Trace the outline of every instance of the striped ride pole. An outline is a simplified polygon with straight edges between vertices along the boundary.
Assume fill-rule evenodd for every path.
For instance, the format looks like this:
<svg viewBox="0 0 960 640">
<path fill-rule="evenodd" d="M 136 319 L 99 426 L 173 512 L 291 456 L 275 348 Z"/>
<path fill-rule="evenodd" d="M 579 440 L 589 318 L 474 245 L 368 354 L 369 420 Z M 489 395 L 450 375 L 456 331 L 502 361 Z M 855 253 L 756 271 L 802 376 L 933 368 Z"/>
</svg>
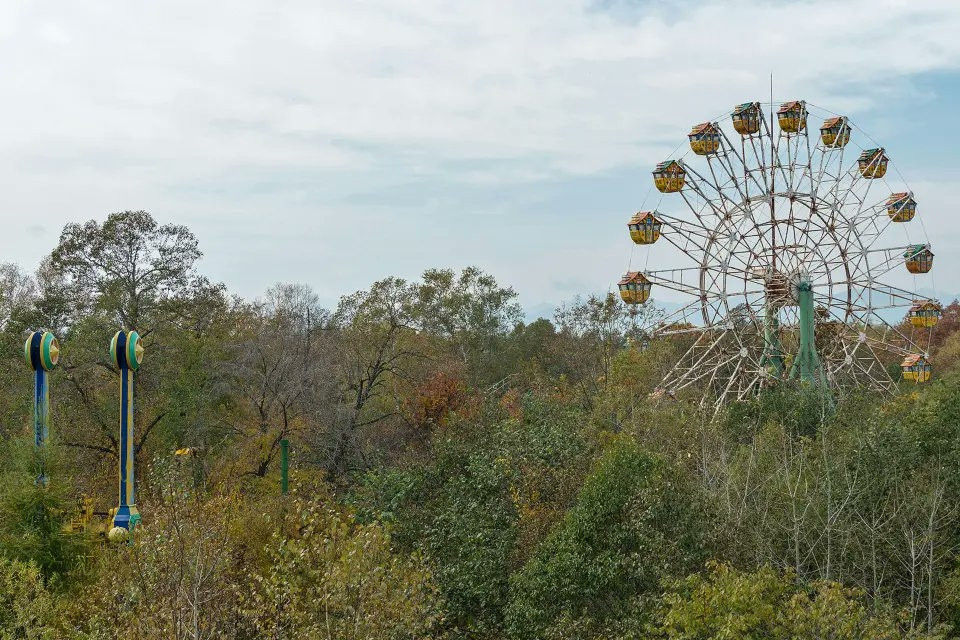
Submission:
<svg viewBox="0 0 960 640">
<path fill-rule="evenodd" d="M 25 343 L 24 348 L 25 361 L 35 372 L 35 388 L 33 408 L 34 414 L 34 442 L 37 450 L 42 451 L 46 445 L 49 435 L 50 422 L 48 372 L 54 369 L 58 362 L 60 350 L 58 342 L 52 333 L 44 331 L 31 332 Z M 36 480 L 37 484 L 47 484 L 47 479 L 43 465 L 43 458 L 41 454 L 40 459 L 41 468 Z"/>
<path fill-rule="evenodd" d="M 111 357 L 120 370 L 120 411 L 119 504 L 113 519 L 112 528 L 109 533 L 109 540 L 116 542 L 125 541 L 141 519 L 135 499 L 134 450 L 134 372 L 139 369 L 143 359 L 144 350 L 140 336 L 136 331 L 119 331 L 113 336 L 110 349 Z"/>
</svg>

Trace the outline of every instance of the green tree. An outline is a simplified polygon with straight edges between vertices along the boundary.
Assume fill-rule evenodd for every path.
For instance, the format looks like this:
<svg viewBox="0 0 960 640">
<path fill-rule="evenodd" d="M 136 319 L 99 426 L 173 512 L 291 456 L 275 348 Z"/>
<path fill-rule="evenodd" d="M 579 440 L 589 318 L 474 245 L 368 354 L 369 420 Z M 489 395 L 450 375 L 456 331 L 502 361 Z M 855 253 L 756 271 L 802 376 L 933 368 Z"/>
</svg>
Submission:
<svg viewBox="0 0 960 640">
<path fill-rule="evenodd" d="M 556 356 L 564 365 L 569 379 L 578 388 L 582 401 L 587 408 L 593 408 L 595 397 L 607 388 L 615 358 L 630 343 L 640 346 L 648 339 L 647 330 L 663 317 L 663 312 L 652 304 L 628 306 L 613 294 L 609 292 L 605 297 L 591 296 L 584 300 L 579 298 L 575 299 L 572 304 L 562 306 L 556 310 L 556 323 L 560 337 L 554 344 Z"/>
<path fill-rule="evenodd" d="M 126 211 L 112 214 L 101 224 L 93 220 L 83 224 L 70 223 L 62 231 L 59 243 L 51 255 L 51 267 L 66 277 L 69 292 L 82 311 L 93 307 L 107 312 L 113 322 L 129 329 L 136 329 L 144 336 L 148 335 L 169 303 L 181 297 L 192 288 L 206 283 L 195 273 L 195 263 L 201 256 L 196 239 L 187 227 L 179 225 L 161 225 L 146 211 Z"/>
<path fill-rule="evenodd" d="M 65 532 L 64 528 L 72 514 L 72 505 L 67 495 L 68 485 L 62 474 L 61 465 L 57 463 L 57 451 L 51 446 L 41 453 L 35 450 L 32 442 L 24 438 L 0 442 L 0 509 L 0 556 L 26 563 L 39 570 L 45 579 L 65 579 L 81 562 L 87 548 L 86 540 L 82 536 Z M 47 485 L 35 483 L 41 468 L 54 480 Z"/>
<path fill-rule="evenodd" d="M 458 274 L 449 269 L 429 269 L 423 273 L 422 280 L 416 287 L 415 313 L 421 328 L 432 335 L 442 337 L 465 365 L 469 366 L 479 382 L 495 382 L 489 378 L 500 373 L 495 365 L 495 358 L 501 347 L 502 339 L 521 322 L 522 309 L 516 301 L 517 294 L 512 288 L 500 286 L 492 275 L 485 273 L 476 267 L 467 267 Z"/>
<path fill-rule="evenodd" d="M 507 626 L 512 638 L 541 638 L 554 621 L 564 618 L 582 618 L 602 622 L 616 619 L 633 610 L 638 599 L 649 598 L 658 593 L 658 583 L 665 578 L 684 574 L 704 560 L 706 536 L 709 528 L 702 515 L 702 505 L 695 491 L 677 470 L 642 450 L 630 439 L 620 438 L 609 447 L 586 480 L 575 504 L 557 527 L 540 546 L 533 557 L 511 580 L 511 602 L 507 612 Z"/>
</svg>

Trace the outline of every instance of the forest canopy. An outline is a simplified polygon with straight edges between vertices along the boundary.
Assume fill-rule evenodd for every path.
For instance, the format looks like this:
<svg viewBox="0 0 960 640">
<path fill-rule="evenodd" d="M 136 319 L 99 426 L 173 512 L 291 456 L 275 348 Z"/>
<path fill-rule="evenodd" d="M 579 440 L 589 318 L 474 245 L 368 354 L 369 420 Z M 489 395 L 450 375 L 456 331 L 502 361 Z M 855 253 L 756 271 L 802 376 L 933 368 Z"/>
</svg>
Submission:
<svg viewBox="0 0 960 640">
<path fill-rule="evenodd" d="M 476 267 L 428 269 L 415 281 L 389 275 L 326 309 L 306 283 L 278 283 L 253 300 L 242 299 L 200 273 L 201 246 L 188 227 L 160 223 L 145 211 L 128 211 L 64 228 L 59 242 L 37 268 L 0 264 L 0 602 L 0 638 L 202 638 L 485 639 L 960 638 L 960 303 L 948 304 L 930 342 L 937 373 L 928 385 L 902 384 L 894 396 L 846 390 L 833 397 L 803 383 L 783 383 L 713 415 L 684 397 L 652 399 L 651 394 L 683 351 L 682 339 L 651 339 L 646 330 L 663 315 L 652 302 L 630 309 L 613 295 L 590 295 L 567 302 L 552 317 L 526 322 L 514 289 Z M 108 509 L 116 507 L 119 442 L 118 370 L 108 353 L 109 338 L 121 328 L 139 332 L 146 357 L 137 375 L 134 454 L 140 523 L 128 544 L 107 543 Z M 32 434 L 33 379 L 22 357 L 26 335 L 40 328 L 55 333 L 61 345 L 60 365 L 50 373 L 52 420 L 49 445 L 37 451 Z M 290 493 L 280 492 L 283 443 L 290 444 Z M 41 466 L 50 481 L 35 482 Z"/>
</svg>

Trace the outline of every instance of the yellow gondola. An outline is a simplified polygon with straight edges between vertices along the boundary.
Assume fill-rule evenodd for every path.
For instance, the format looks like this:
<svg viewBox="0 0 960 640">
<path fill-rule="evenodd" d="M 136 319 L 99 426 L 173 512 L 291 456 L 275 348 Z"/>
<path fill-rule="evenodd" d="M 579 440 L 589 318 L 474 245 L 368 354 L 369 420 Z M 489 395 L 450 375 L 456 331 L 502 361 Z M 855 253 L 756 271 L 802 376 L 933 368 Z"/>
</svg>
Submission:
<svg viewBox="0 0 960 640">
<path fill-rule="evenodd" d="M 806 106 L 804 101 L 791 101 L 782 104 L 777 112 L 778 122 L 782 131 L 786 133 L 797 133 L 805 129 L 807 116 Z"/>
<path fill-rule="evenodd" d="M 922 383 L 926 382 L 930 379 L 932 371 L 932 367 L 929 361 L 921 354 L 912 354 L 905 357 L 901 364 L 902 374 L 904 380 L 912 381 L 918 383 Z"/>
<path fill-rule="evenodd" d="M 913 326 L 921 328 L 930 328 L 936 326 L 942 314 L 942 306 L 934 300 L 916 300 L 908 313 L 909 321 Z"/>
<path fill-rule="evenodd" d="M 721 138 L 719 129 L 714 123 L 706 122 L 694 126 L 688 136 L 691 149 L 698 155 L 707 155 L 716 153 L 720 149 L 721 143 Z"/>
<path fill-rule="evenodd" d="M 837 148 L 846 146 L 850 139 L 850 129 L 848 121 L 845 116 L 840 116 L 825 120 L 820 129 L 821 135 L 821 140 L 824 146 Z"/>
<path fill-rule="evenodd" d="M 671 193 L 680 191 L 684 185 L 685 181 L 685 171 L 678 161 L 672 160 L 667 160 L 658 164 L 653 172 L 653 175 L 656 188 L 663 193 Z"/>
<path fill-rule="evenodd" d="M 623 301 L 628 304 L 641 304 L 647 301 L 650 295 L 652 284 L 641 272 L 627 272 L 618 284 L 618 288 Z"/>
<path fill-rule="evenodd" d="M 739 133 L 744 136 L 755 134 L 760 131 L 761 121 L 761 108 L 759 102 L 749 102 L 736 105 L 731 114 L 734 129 Z"/>
<path fill-rule="evenodd" d="M 906 266 L 909 272 L 914 274 L 927 273 L 932 269 L 934 255 L 928 245 L 920 244 L 910 246 L 903 254 Z"/>
<path fill-rule="evenodd" d="M 913 219 L 916 213 L 917 204 L 913 196 L 912 192 L 901 192 L 891 194 L 886 203 L 888 215 L 893 222 L 908 222 Z"/>
<path fill-rule="evenodd" d="M 653 244 L 660 236 L 662 225 L 662 221 L 657 218 L 654 212 L 643 212 L 641 211 L 633 215 L 628 223 L 628 227 L 632 240 L 638 244 Z"/>
<path fill-rule="evenodd" d="M 888 163 L 888 159 L 883 148 L 875 148 L 865 150 L 861 153 L 858 159 L 858 164 L 859 170 L 862 176 L 868 179 L 881 178 L 886 174 Z"/>
</svg>

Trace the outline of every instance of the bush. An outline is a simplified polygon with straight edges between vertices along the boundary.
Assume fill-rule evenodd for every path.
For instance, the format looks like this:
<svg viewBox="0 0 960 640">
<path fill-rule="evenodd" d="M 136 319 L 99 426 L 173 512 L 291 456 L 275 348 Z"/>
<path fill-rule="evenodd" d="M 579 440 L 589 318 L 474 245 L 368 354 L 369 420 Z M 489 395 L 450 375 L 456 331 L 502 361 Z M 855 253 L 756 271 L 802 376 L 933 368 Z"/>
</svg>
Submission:
<svg viewBox="0 0 960 640">
<path fill-rule="evenodd" d="M 55 602 L 52 596 L 46 589 L 41 571 L 36 565 L 0 558 L 0 640 L 26 639 L 31 640 L 43 640 L 55 638 L 53 624 L 56 618 Z"/>
<path fill-rule="evenodd" d="M 673 640 L 701 638 L 830 638 L 834 640 L 905 640 L 911 638 L 943 638 L 938 634 L 928 635 L 901 627 L 899 617 L 886 610 L 869 611 L 863 601 L 863 592 L 833 582 L 823 581 L 798 585 L 792 573 L 781 574 L 766 566 L 753 573 L 740 573 L 722 564 L 712 564 L 706 576 L 694 575 L 674 583 L 670 592 L 664 596 L 651 629 L 651 636 Z"/>
</svg>

